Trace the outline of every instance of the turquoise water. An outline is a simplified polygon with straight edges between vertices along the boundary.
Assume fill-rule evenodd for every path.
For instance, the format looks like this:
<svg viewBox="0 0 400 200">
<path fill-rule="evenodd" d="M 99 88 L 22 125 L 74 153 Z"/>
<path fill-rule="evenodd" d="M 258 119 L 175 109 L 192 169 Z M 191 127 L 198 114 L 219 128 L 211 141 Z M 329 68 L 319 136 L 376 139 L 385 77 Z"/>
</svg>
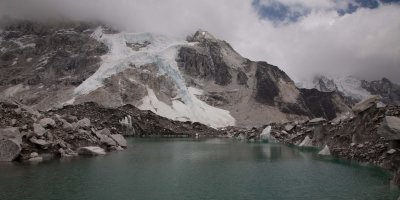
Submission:
<svg viewBox="0 0 400 200">
<path fill-rule="evenodd" d="M 226 199 L 230 200 L 263 199 L 307 200 L 311 199 L 332 200 L 344 199 L 375 200 L 395 199 L 399 194 L 399 190 L 390 186 L 390 174 L 375 167 L 356 165 L 341 161 L 321 158 L 317 156 L 315 151 L 306 151 L 277 144 L 247 143 L 224 139 L 211 139 L 199 141 L 188 139 L 128 139 L 129 148 L 122 152 L 114 152 L 102 157 L 86 158 L 79 158 L 72 160 L 55 160 L 35 165 L 0 163 L 0 200 L 57 200 L 61 199 L 76 200 L 99 200 L 103 199 L 112 200 L 139 200 L 154 199 L 173 200 L 184 199 L 213 200 Z"/>
</svg>

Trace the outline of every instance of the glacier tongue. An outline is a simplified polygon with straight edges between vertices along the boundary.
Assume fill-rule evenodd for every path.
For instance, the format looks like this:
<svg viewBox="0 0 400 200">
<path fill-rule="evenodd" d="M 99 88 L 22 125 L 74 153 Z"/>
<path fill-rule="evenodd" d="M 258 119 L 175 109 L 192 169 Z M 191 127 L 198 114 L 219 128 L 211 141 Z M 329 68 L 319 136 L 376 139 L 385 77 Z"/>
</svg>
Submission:
<svg viewBox="0 0 400 200">
<path fill-rule="evenodd" d="M 150 110 L 161 116 L 176 120 L 200 122 L 213 127 L 221 127 L 230 126 L 235 124 L 235 119 L 230 115 L 229 111 L 213 107 L 198 99 L 195 95 L 199 95 L 202 91 L 198 89 L 186 87 L 186 83 L 179 70 L 176 59 L 180 46 L 191 45 L 186 41 L 155 34 L 147 33 L 129 33 L 123 32 L 115 34 L 104 34 L 102 28 L 98 28 L 91 36 L 107 45 L 109 49 L 108 53 L 102 57 L 102 63 L 99 69 L 73 91 L 76 96 L 88 94 L 98 88 L 103 86 L 103 80 L 110 77 L 131 67 L 139 67 L 142 65 L 153 63 L 158 67 L 159 73 L 170 77 L 173 81 L 178 91 L 177 97 L 172 100 L 172 106 L 158 99 L 153 89 L 147 87 L 147 95 L 142 99 L 142 103 L 138 108 L 144 110 Z M 133 49 L 127 44 L 146 44 L 137 49 Z"/>
</svg>

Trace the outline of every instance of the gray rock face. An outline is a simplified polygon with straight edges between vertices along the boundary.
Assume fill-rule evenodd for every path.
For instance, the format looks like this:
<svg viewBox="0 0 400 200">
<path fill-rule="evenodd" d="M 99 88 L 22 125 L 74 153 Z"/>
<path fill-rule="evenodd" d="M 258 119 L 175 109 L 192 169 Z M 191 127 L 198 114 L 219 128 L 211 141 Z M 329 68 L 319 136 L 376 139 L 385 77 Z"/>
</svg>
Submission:
<svg viewBox="0 0 400 200">
<path fill-rule="evenodd" d="M 50 148 L 48 147 L 52 144 L 51 143 L 46 141 L 47 140 L 39 139 L 38 139 L 34 137 L 33 137 L 29 139 L 30 142 L 39 146 L 41 147 L 39 148 L 45 149 Z"/>
<path fill-rule="evenodd" d="M 20 152 L 21 152 L 21 148 L 20 144 L 21 144 L 18 140 L 14 139 L 0 139 L 0 161 L 12 161 L 16 158 L 17 158 Z"/>
<path fill-rule="evenodd" d="M 81 155 L 95 156 L 104 155 L 106 154 L 105 150 L 100 147 L 94 146 L 88 146 L 86 147 L 82 147 L 78 149 L 78 154 Z"/>
<path fill-rule="evenodd" d="M 104 129 L 96 132 L 94 132 L 96 136 L 100 141 L 103 144 L 105 144 L 109 146 L 116 146 L 117 144 L 115 140 L 110 137 L 109 138 L 110 132 L 108 129 Z"/>
<path fill-rule="evenodd" d="M 371 96 L 371 97 L 363 101 L 358 103 L 352 108 L 353 112 L 358 113 L 364 112 L 365 111 L 374 106 L 379 102 L 380 98 L 379 96 Z"/>
<path fill-rule="evenodd" d="M 293 125 L 289 124 L 285 126 L 285 130 L 287 131 L 291 131 L 294 127 Z"/>
<path fill-rule="evenodd" d="M 190 85 L 205 91 L 199 98 L 211 105 L 225 109 L 230 111 L 237 121 L 237 124 L 247 126 L 251 123 L 253 126 L 262 124 L 257 124 L 263 113 L 271 113 L 272 109 L 277 115 L 282 116 L 281 119 L 289 115 L 315 117 L 322 117 L 330 119 L 335 118 L 337 113 L 345 112 L 350 110 L 341 97 L 335 93 L 325 93 L 317 91 L 300 90 L 296 88 L 293 82 L 288 75 L 277 67 L 265 62 L 254 62 L 244 58 L 240 55 L 227 43 L 210 36 L 207 32 L 197 31 L 193 37 L 189 37 L 188 41 L 192 41 L 197 42 L 196 45 L 182 47 L 179 51 L 177 62 L 180 69 L 185 75 L 186 82 Z M 278 119 L 265 120 L 263 124 L 273 121 Z M 259 108 L 271 108 L 263 110 Z"/>
<path fill-rule="evenodd" d="M 84 118 L 80 120 L 77 122 L 77 127 L 80 128 L 89 128 L 91 125 L 91 123 L 89 119 L 88 118 Z"/>
<path fill-rule="evenodd" d="M 127 147 L 127 142 L 124 137 L 125 136 L 123 136 L 119 134 L 113 134 L 109 136 L 114 140 L 115 140 L 116 143 L 122 147 Z"/>
<path fill-rule="evenodd" d="M 369 81 L 362 80 L 362 87 L 374 95 L 378 95 L 382 97 L 382 101 L 386 104 L 393 105 L 399 105 L 400 103 L 400 86 L 392 82 L 388 79 L 386 78 L 381 79 L 383 80 Z"/>
<path fill-rule="evenodd" d="M 0 161 L 11 161 L 18 157 L 19 154 L 21 150 L 21 145 L 22 141 L 20 132 L 19 132 L 18 128 L 12 127 L 8 127 L 10 128 L 6 128 L 0 129 Z"/>
<path fill-rule="evenodd" d="M 9 138 L 16 139 L 20 140 L 21 138 L 20 132 L 18 128 L 14 127 L 10 127 L 6 128 L 0 129 L 0 139 L 5 139 Z"/>
<path fill-rule="evenodd" d="M 47 131 L 39 124 L 35 124 L 37 123 L 33 124 L 34 132 L 35 135 L 38 136 L 43 136 Z"/>
<path fill-rule="evenodd" d="M 55 121 L 53 119 L 49 118 L 43 118 L 45 119 L 41 119 L 39 122 L 39 123 L 42 127 L 47 128 L 55 127 L 56 125 Z"/>
<path fill-rule="evenodd" d="M 385 138 L 387 140 L 400 140 L 400 118 L 392 116 L 386 116 L 383 121 L 382 125 L 380 126 L 378 130 L 378 134 L 379 134 Z"/>
</svg>

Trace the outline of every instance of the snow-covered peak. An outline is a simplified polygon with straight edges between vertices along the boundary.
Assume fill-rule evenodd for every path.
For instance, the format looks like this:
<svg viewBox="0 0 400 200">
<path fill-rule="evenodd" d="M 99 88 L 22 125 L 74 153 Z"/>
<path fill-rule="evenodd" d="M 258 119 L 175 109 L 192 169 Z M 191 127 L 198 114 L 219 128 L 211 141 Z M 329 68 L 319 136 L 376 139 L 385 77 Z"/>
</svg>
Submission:
<svg viewBox="0 0 400 200">
<path fill-rule="evenodd" d="M 212 34 L 207 31 L 203 30 L 199 29 L 201 30 L 196 31 L 196 32 L 193 36 L 193 40 L 196 41 L 201 41 L 205 39 L 209 39 L 214 40 L 216 39 Z"/>
<path fill-rule="evenodd" d="M 341 93 L 345 96 L 350 98 L 356 101 L 360 101 L 365 99 L 371 96 L 371 93 L 366 90 L 362 87 L 362 81 L 352 76 L 338 77 L 340 76 L 330 76 L 330 77 L 319 75 L 309 79 L 303 80 L 300 82 L 296 83 L 296 87 L 310 89 L 314 88 L 320 91 L 325 92 L 330 92 L 337 91 Z"/>
</svg>

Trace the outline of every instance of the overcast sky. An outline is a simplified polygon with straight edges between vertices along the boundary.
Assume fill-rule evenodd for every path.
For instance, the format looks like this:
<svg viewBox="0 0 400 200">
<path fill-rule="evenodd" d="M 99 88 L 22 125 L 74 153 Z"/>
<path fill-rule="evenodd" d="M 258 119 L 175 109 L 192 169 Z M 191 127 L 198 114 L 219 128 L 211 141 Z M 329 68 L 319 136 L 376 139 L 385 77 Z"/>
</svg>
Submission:
<svg viewBox="0 0 400 200">
<path fill-rule="evenodd" d="M 261 60 L 278 66 L 290 75 L 293 79 L 298 80 L 316 73 L 347 75 L 354 75 L 369 79 L 379 79 L 384 76 L 388 77 L 394 81 L 400 82 L 400 5 L 398 0 L 18 0 L 0 0 L 0 15 L 32 17 L 32 14 L 50 16 L 54 14 L 76 19 L 96 19 L 103 20 L 130 31 L 145 32 L 155 32 L 183 37 L 200 29 L 207 30 L 219 38 L 228 41 L 242 55 L 253 60 Z"/>
</svg>

